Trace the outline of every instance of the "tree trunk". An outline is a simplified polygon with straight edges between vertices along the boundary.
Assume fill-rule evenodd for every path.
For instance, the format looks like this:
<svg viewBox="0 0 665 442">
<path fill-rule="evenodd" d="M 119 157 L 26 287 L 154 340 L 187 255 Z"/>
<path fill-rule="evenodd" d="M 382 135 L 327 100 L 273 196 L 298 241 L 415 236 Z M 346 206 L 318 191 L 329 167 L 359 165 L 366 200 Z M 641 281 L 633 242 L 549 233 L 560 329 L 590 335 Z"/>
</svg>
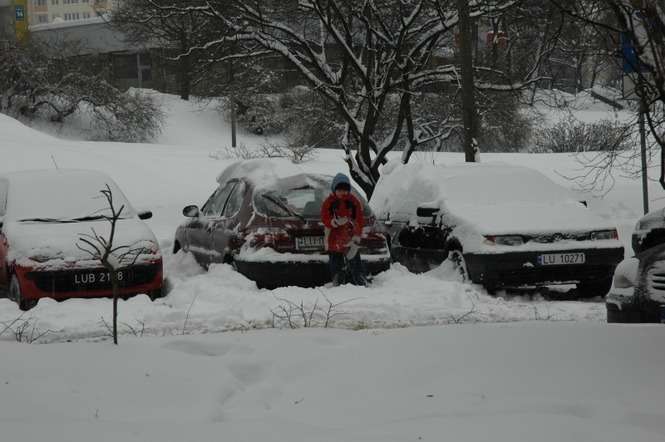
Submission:
<svg viewBox="0 0 665 442">
<path fill-rule="evenodd" d="M 469 14 L 469 6 L 467 0 L 457 0 L 459 19 L 459 34 L 461 71 L 463 127 L 463 143 L 466 162 L 475 162 L 476 158 L 477 134 L 477 128 L 478 124 L 475 106 L 473 61 L 472 50 L 473 52 L 471 21 Z"/>
<path fill-rule="evenodd" d="M 112 322 L 113 332 L 112 330 L 114 344 L 118 346 L 117 316 L 118 318 L 118 296 L 119 288 L 118 273 L 115 269 L 110 271 L 111 276 L 113 299 L 113 318 Z"/>
<path fill-rule="evenodd" d="M 179 91 L 181 99 L 185 100 L 189 100 L 191 89 L 190 60 L 189 62 L 189 56 L 185 56 L 180 59 L 178 63 L 179 83 Z"/>
</svg>

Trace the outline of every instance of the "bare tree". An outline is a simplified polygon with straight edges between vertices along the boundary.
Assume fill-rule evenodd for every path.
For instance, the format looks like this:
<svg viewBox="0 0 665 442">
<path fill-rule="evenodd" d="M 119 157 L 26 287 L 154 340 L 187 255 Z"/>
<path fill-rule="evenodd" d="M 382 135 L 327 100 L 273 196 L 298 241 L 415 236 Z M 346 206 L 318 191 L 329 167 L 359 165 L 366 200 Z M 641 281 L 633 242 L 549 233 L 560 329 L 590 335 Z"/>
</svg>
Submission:
<svg viewBox="0 0 665 442">
<path fill-rule="evenodd" d="M 319 94 L 326 99 L 343 122 L 341 144 L 346 152 L 346 161 L 352 176 L 370 198 L 389 153 L 394 150 L 402 150 L 401 162 L 407 163 L 416 149 L 429 145 L 450 134 L 450 115 L 441 115 L 435 120 L 422 119 L 414 112 L 426 89 L 459 84 L 459 70 L 454 61 L 441 60 L 436 54 L 453 44 L 455 30 L 459 23 L 457 11 L 452 0 L 418 0 L 410 2 L 390 0 L 294 0 L 279 2 L 273 1 L 211 0 L 200 6 L 181 4 L 177 6 L 164 6 L 153 0 L 147 0 L 167 14 L 199 14 L 219 23 L 220 33 L 203 44 L 190 48 L 190 52 L 204 50 L 214 54 L 217 48 L 233 48 L 214 57 L 216 62 L 233 61 L 243 57 L 254 57 L 268 53 L 279 56 Z M 518 4 L 519 0 L 471 2 L 469 16 L 473 19 L 506 10 Z M 498 90 L 513 90 L 537 80 L 532 70 L 528 75 L 516 82 L 507 81 L 493 82 L 490 75 L 474 84 L 478 88 L 492 88 Z"/>
<path fill-rule="evenodd" d="M 607 49 L 617 54 L 616 61 L 626 80 L 634 85 L 634 90 L 639 102 L 639 112 L 645 116 L 651 136 L 660 150 L 661 160 L 661 185 L 665 188 L 665 101 L 665 5 L 662 1 L 648 0 L 591 0 L 583 2 L 575 2 L 571 0 L 549 0 L 570 17 L 602 36 L 608 45 Z"/>
<path fill-rule="evenodd" d="M 77 247 L 82 251 L 88 254 L 93 260 L 98 260 L 109 274 L 112 288 L 113 304 L 113 311 L 112 332 L 114 344 L 118 345 L 118 329 L 117 325 L 118 307 L 118 299 L 121 284 L 124 278 L 124 271 L 136 263 L 140 256 L 148 252 L 148 248 L 138 243 L 130 245 L 117 245 L 116 238 L 118 223 L 122 216 L 125 206 L 116 207 L 111 187 L 107 184 L 105 189 L 99 191 L 108 204 L 109 215 L 101 215 L 110 225 L 110 230 L 107 236 L 100 235 L 91 227 L 91 233 L 81 233 Z"/>
</svg>

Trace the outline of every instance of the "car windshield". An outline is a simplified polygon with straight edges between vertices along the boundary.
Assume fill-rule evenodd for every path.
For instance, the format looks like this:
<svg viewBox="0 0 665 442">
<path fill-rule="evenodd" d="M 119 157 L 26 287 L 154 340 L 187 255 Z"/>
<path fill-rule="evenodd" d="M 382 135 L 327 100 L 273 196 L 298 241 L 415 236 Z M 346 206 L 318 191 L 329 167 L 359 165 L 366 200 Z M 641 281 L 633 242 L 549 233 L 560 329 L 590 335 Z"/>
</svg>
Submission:
<svg viewBox="0 0 665 442">
<path fill-rule="evenodd" d="M 270 217 L 283 218 L 319 219 L 323 202 L 330 193 L 330 186 L 332 178 L 323 176 L 316 176 L 306 175 L 280 180 L 269 188 L 260 189 L 254 192 L 254 207 L 258 212 Z M 353 194 L 362 202 L 365 217 L 371 213 L 365 200 L 354 189 Z"/>
<path fill-rule="evenodd" d="M 10 184 L 7 213 L 12 220 L 24 222 L 35 222 L 54 223 L 102 220 L 111 215 L 108 202 L 100 191 L 105 190 L 107 184 L 112 192 L 114 206 L 116 211 L 123 207 L 120 218 L 130 218 L 135 216 L 134 210 L 116 184 L 104 175 L 92 173 L 80 173 L 36 175 L 31 176 L 27 179 L 17 179 Z"/>
</svg>

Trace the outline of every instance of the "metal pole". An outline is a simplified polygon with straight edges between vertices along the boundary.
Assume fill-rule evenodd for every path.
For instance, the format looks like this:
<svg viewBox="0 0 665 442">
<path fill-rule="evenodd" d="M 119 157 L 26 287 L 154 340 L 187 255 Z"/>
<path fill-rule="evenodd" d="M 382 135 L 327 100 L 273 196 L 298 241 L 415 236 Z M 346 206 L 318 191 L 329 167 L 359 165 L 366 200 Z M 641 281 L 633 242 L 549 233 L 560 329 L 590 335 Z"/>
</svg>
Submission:
<svg viewBox="0 0 665 442">
<path fill-rule="evenodd" d="M 231 124 L 232 147 L 235 148 L 237 144 L 236 133 L 237 120 L 236 115 L 236 108 L 235 103 L 233 99 L 231 99 Z"/>
<path fill-rule="evenodd" d="M 642 180 L 643 200 L 644 215 L 649 212 L 648 182 L 647 169 L 647 156 L 646 143 L 645 120 L 644 114 L 645 114 L 644 104 L 641 99 L 639 111 L 639 126 L 641 149 Z"/>
<path fill-rule="evenodd" d="M 142 87 L 142 72 L 140 58 L 140 53 L 138 52 L 137 51 L 136 56 L 137 74 L 138 84 L 138 88 L 141 89 Z"/>
</svg>

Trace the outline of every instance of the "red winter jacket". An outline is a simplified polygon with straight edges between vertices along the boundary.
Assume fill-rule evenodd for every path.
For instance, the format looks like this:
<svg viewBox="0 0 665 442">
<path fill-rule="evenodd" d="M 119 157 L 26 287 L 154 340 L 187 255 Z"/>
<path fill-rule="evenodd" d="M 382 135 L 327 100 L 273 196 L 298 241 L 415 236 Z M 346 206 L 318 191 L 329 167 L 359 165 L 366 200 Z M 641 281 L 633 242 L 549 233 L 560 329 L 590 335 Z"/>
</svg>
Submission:
<svg viewBox="0 0 665 442">
<path fill-rule="evenodd" d="M 330 252 L 344 253 L 348 250 L 348 246 L 354 236 L 360 237 L 362 233 L 364 220 L 363 215 L 363 207 L 357 197 L 350 193 L 345 198 L 338 198 L 335 193 L 331 193 L 324 202 L 321 209 L 321 218 L 326 230 L 326 249 Z M 348 222 L 343 225 L 337 225 L 336 220 L 340 218 L 347 218 Z"/>
</svg>

